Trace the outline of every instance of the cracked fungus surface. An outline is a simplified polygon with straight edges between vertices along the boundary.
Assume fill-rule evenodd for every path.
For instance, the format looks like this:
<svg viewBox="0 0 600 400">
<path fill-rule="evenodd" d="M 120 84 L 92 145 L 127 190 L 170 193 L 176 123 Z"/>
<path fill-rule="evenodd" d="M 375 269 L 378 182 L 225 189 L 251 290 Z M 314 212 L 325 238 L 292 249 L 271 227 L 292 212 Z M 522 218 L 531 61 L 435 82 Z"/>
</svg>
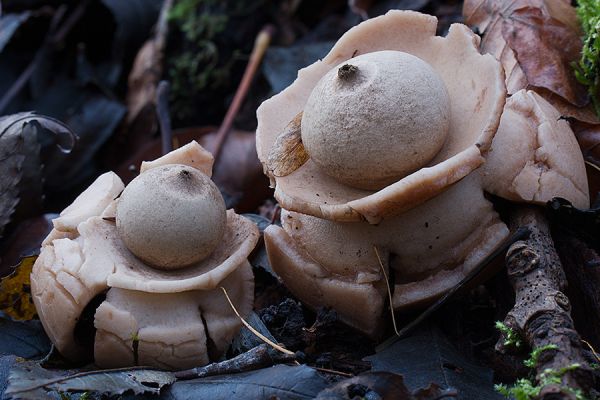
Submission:
<svg viewBox="0 0 600 400">
<path fill-rule="evenodd" d="M 93 322 L 96 329 L 93 348 L 95 363 L 102 367 L 146 365 L 169 369 L 187 368 L 202 365 L 221 356 L 242 324 L 230 307 L 220 288 L 224 286 L 241 315 L 248 315 L 252 309 L 253 293 L 253 274 L 247 258 L 258 240 L 258 231 L 253 223 L 229 210 L 223 239 L 209 257 L 189 267 L 173 271 L 164 271 L 151 268 L 130 253 L 118 236 L 115 224 L 115 202 L 125 186 L 113 172 L 101 176 L 68 207 L 54 223 L 54 229 L 45 240 L 31 277 L 33 299 L 46 332 L 62 354 L 71 360 L 83 360 L 89 352 L 75 334 L 84 309 L 99 296 L 106 296 L 94 313 Z M 206 170 L 212 168 L 212 158 L 206 158 L 199 145 L 193 143 L 165 156 L 168 160 L 159 159 L 150 164 L 151 168 L 169 163 L 197 164 L 197 160 L 205 159 L 201 165 Z"/>
</svg>

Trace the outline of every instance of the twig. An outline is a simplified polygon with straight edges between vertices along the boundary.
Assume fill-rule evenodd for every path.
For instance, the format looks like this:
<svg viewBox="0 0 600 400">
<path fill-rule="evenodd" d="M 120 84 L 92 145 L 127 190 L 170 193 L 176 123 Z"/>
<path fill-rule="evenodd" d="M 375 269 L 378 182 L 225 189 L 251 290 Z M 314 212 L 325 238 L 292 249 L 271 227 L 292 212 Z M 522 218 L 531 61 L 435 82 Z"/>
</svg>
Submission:
<svg viewBox="0 0 600 400">
<path fill-rule="evenodd" d="M 540 392 L 539 399 L 572 399 L 573 390 L 581 390 L 587 394 L 593 385 L 593 373 L 583 354 L 579 335 L 575 330 L 570 314 L 570 302 L 566 295 L 561 292 L 566 285 L 566 278 L 549 231 L 548 224 L 540 209 L 526 206 L 519 206 L 510 217 L 511 227 L 526 227 L 532 232 L 528 238 L 514 243 L 508 251 L 506 258 L 507 272 L 516 296 L 515 305 L 504 321 L 506 325 L 516 331 L 525 339 L 532 349 L 547 348 L 539 357 L 535 368 L 537 383 L 544 385 Z M 549 373 L 561 383 L 548 383 Z M 503 351 L 503 337 L 496 346 L 498 350 Z"/>
<path fill-rule="evenodd" d="M 42 46 L 37 51 L 33 59 L 11 86 L 4 94 L 0 100 L 0 116 L 14 98 L 25 86 L 44 57 L 47 49 L 55 46 L 63 41 L 83 15 L 87 7 L 90 0 L 82 0 L 71 14 L 67 17 L 62 25 L 60 23 L 67 11 L 67 6 L 64 5 L 58 8 L 51 21 L 48 36 Z"/>
<path fill-rule="evenodd" d="M 213 149 L 214 163 L 216 166 L 224 143 L 233 125 L 234 120 L 250 88 L 253 79 L 265 53 L 269 45 L 275 29 L 269 24 L 261 30 L 256 39 L 251 55 L 240 84 L 228 109 L 222 124 L 217 132 L 215 142 Z"/>
<path fill-rule="evenodd" d="M 231 359 L 197 368 L 174 372 L 174 376 L 179 380 L 186 380 L 210 376 L 237 373 L 249 371 L 267 367 L 275 364 L 291 362 L 295 360 L 294 353 L 290 354 L 274 351 L 266 344 L 261 344 Z"/>
<path fill-rule="evenodd" d="M 409 333 L 438 309 L 453 295 L 460 289 L 480 274 L 491 261 L 499 255 L 505 252 L 513 243 L 526 237 L 529 233 L 528 228 L 520 228 L 508 238 L 493 252 L 482 260 L 478 266 L 473 270 L 455 286 L 428 308 L 414 320 L 398 331 L 396 336 L 391 337 L 376 347 L 376 351 L 379 352 L 390 346 L 398 340 Z"/>
<path fill-rule="evenodd" d="M 156 108 L 157 116 L 160 128 L 162 151 L 163 155 L 173 150 L 172 133 L 168 102 L 169 92 L 169 83 L 163 80 L 159 82 L 156 94 Z"/>
</svg>

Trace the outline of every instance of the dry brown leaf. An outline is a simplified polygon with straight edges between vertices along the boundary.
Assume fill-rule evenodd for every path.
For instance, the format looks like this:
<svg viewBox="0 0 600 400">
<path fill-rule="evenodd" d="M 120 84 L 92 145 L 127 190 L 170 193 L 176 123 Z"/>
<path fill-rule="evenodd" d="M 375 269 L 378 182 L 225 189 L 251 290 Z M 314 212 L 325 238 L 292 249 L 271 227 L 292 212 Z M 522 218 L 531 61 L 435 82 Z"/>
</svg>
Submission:
<svg viewBox="0 0 600 400">
<path fill-rule="evenodd" d="M 285 128 L 283 132 L 278 136 L 270 154 L 268 158 L 268 167 L 272 174 L 277 177 L 287 176 L 296 170 L 308 160 L 309 156 L 303 145 L 301 137 L 301 126 L 302 112 L 299 112 Z"/>
<path fill-rule="evenodd" d="M 29 256 L 23 258 L 20 263 L 10 275 L 0 280 L 0 310 L 16 320 L 31 320 L 36 314 L 36 310 L 33 302 L 31 298 L 30 285 L 30 275 L 37 256 Z"/>
<path fill-rule="evenodd" d="M 574 75 L 572 64 L 580 58 L 582 31 L 574 8 L 569 0 L 516 0 L 512 1 L 494 0 L 465 0 L 463 8 L 466 23 L 477 28 L 482 37 L 480 48 L 482 53 L 490 53 L 499 60 L 505 69 L 507 90 L 510 95 L 524 88 L 533 89 L 557 108 L 563 116 L 569 120 L 577 137 L 587 162 L 594 167 L 588 169 L 588 177 L 591 183 L 600 180 L 600 120 L 591 106 L 585 87 L 578 83 Z"/>
<path fill-rule="evenodd" d="M 517 0 L 508 2 L 500 0 L 466 0 L 463 9 L 466 23 L 477 28 L 483 37 L 480 46 L 482 52 L 491 54 L 499 60 L 505 69 L 507 89 L 510 95 L 523 88 L 537 89 L 542 88 L 549 94 L 557 95 L 576 107 L 585 106 L 588 102 L 586 89 L 576 81 L 572 71 L 571 63 L 578 60 L 581 47 L 581 31 L 574 8 L 565 0 Z"/>
<path fill-rule="evenodd" d="M 557 19 L 543 14 L 541 8 L 525 7 L 515 10 L 503 23 L 503 37 L 510 48 L 514 51 L 518 64 L 523 71 L 529 85 L 540 88 L 544 88 L 559 95 L 577 107 L 583 107 L 588 104 L 589 100 L 586 88 L 575 79 L 572 64 L 579 60 L 582 43 L 578 31 L 574 31 Z"/>
</svg>

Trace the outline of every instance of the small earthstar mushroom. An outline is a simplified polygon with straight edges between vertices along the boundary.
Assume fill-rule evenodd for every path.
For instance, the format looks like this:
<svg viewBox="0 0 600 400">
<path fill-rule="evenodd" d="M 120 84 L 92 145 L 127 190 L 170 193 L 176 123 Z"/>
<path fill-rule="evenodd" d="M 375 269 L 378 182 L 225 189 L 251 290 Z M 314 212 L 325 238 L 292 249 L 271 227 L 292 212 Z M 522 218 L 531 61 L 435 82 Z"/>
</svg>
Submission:
<svg viewBox="0 0 600 400">
<path fill-rule="evenodd" d="M 180 369 L 203 365 L 220 358 L 241 326 L 241 321 L 232 309 L 220 288 L 225 288 L 240 314 L 245 317 L 252 310 L 254 285 L 252 270 L 247 258 L 258 240 L 258 229 L 252 222 L 226 209 L 221 195 L 209 178 L 213 161 L 212 156 L 195 141 L 154 161 L 142 164 L 142 173 L 126 187 L 113 172 L 103 174 L 54 220 L 54 228 L 44 242 L 31 274 L 32 297 L 44 328 L 57 349 L 66 357 L 75 361 L 94 361 L 99 367 L 121 367 L 144 365 L 167 369 Z M 92 343 L 80 333 L 95 328 Z M 93 325 L 85 325 L 91 315 Z"/>
<path fill-rule="evenodd" d="M 209 178 L 197 169 L 185 165 L 171 164 L 151 169 L 135 178 L 124 190 L 117 202 L 116 220 L 117 230 L 121 238 L 129 250 L 140 259 L 152 266 L 166 270 L 186 267 L 202 260 L 215 250 L 223 235 L 226 221 L 226 213 L 224 201 L 217 187 Z"/>
</svg>

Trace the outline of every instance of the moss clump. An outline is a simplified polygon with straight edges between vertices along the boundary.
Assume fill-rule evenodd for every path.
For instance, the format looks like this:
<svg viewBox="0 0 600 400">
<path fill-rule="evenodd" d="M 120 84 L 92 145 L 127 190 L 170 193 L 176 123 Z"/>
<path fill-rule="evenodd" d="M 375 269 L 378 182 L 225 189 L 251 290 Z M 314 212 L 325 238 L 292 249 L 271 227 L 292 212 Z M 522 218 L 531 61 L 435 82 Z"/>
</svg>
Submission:
<svg viewBox="0 0 600 400">
<path fill-rule="evenodd" d="M 533 380 L 524 378 L 518 380 L 511 386 L 501 384 L 495 385 L 496 391 L 508 398 L 516 400 L 533 400 L 538 397 L 543 387 L 553 384 L 558 385 L 565 391 L 574 395 L 577 400 L 587 400 L 587 398 L 580 389 L 575 389 L 561 385 L 562 381 L 561 379 L 563 375 L 580 367 L 580 365 L 575 363 L 557 370 L 551 369 L 546 369 L 539 375 L 539 384 L 535 385 Z M 545 351 L 558 349 L 557 345 L 547 345 L 536 348 L 530 353 L 530 357 L 523 363 L 529 368 L 535 368 L 538 362 L 539 357 Z"/>
<path fill-rule="evenodd" d="M 600 1 L 596 0 L 578 0 L 577 13 L 584 32 L 583 44 L 581 58 L 575 67 L 575 75 L 579 82 L 587 86 L 589 95 L 596 112 L 600 117 L 600 97 L 599 99 L 600 82 Z"/>
<path fill-rule="evenodd" d="M 521 348 L 522 344 L 522 341 L 520 337 L 513 329 L 509 327 L 501 321 L 496 321 L 495 326 L 501 333 L 504 338 L 503 346 L 508 347 Z"/>
<path fill-rule="evenodd" d="M 222 99 L 234 90 L 245 60 L 253 43 L 255 34 L 258 30 L 261 18 L 253 16 L 260 13 L 264 1 L 236 0 L 176 0 L 169 13 L 170 31 L 167 52 L 167 77 L 171 84 L 171 106 L 177 121 L 193 119 L 199 114 L 210 119 L 211 114 L 219 114 L 224 104 L 216 104 L 215 99 Z"/>
</svg>

